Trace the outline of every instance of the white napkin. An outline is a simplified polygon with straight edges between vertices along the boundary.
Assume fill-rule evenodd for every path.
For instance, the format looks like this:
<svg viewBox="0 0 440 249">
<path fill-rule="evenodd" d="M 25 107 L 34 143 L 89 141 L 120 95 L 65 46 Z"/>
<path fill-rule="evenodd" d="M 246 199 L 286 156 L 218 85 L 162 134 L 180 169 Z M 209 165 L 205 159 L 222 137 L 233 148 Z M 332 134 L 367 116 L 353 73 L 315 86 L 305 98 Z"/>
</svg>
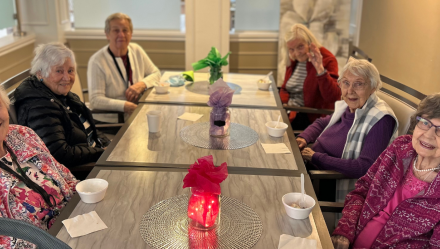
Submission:
<svg viewBox="0 0 440 249">
<path fill-rule="evenodd" d="M 291 153 L 287 146 L 283 143 L 271 144 L 263 144 L 263 143 L 261 144 L 263 148 L 267 154 L 277 153 L 284 154 L 289 154 Z"/>
<path fill-rule="evenodd" d="M 96 212 L 92 210 L 92 212 L 81 215 L 68 219 L 62 221 L 62 222 L 65 226 L 70 236 L 73 238 L 85 235 L 90 233 L 108 228 L 100 218 Z"/>
<path fill-rule="evenodd" d="M 203 116 L 203 114 L 191 113 L 185 112 L 185 113 L 178 117 L 178 119 L 193 121 L 197 121 L 199 119 Z"/>
<path fill-rule="evenodd" d="M 317 248 L 317 242 L 316 240 L 303 238 L 291 236 L 292 235 L 282 234 L 280 238 L 278 249 L 293 249 L 291 248 L 300 249 L 306 249 Z"/>
</svg>

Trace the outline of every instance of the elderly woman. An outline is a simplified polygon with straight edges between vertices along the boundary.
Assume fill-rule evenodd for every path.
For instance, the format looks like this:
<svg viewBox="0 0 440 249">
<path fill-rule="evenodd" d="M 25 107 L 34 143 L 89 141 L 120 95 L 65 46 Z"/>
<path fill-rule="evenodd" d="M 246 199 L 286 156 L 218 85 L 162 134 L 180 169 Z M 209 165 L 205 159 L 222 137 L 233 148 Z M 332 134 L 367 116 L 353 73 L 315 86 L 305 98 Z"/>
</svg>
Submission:
<svg viewBox="0 0 440 249">
<path fill-rule="evenodd" d="M 9 105 L 9 98 L 4 90 L 0 88 L 0 139 L 2 142 L 0 145 L 0 217 L 23 220 L 44 230 L 48 230 L 61 210 L 71 198 L 75 192 L 75 187 L 78 182 L 68 169 L 54 159 L 46 147 L 44 143 L 34 131 L 27 127 L 16 125 L 9 125 L 9 117 L 8 113 Z M 0 248 L 33 248 L 33 245 L 25 241 L 10 237 L 0 235 Z"/>
<path fill-rule="evenodd" d="M 411 120 L 412 135 L 405 135 L 398 138 L 381 154 L 365 175 L 357 181 L 355 190 L 347 195 L 343 212 L 343 216 L 333 234 L 332 240 L 336 248 L 406 248 L 431 248 L 440 246 L 440 179 L 438 175 L 440 167 L 440 95 L 438 93 L 427 97 L 420 103 L 418 108 Z"/>
<path fill-rule="evenodd" d="M 317 120 L 296 138 L 304 159 L 311 162 L 313 166 L 319 169 L 334 170 L 353 178 L 358 178 L 364 175 L 380 154 L 397 135 L 397 120 L 392 110 L 383 100 L 379 99 L 375 93 L 381 86 L 380 75 L 375 66 L 366 60 L 351 59 L 344 67 L 338 80 L 342 93 L 343 100 L 336 102 L 334 114 Z M 308 143 L 315 143 L 311 148 L 306 148 Z"/>
<path fill-rule="evenodd" d="M 32 76 L 23 81 L 14 93 L 16 110 L 19 124 L 29 127 L 35 131 L 45 143 L 57 161 L 69 167 L 73 167 L 92 162 L 96 162 L 110 141 L 101 133 L 96 130 L 90 110 L 80 100 L 78 96 L 70 91 L 75 81 L 75 58 L 73 52 L 62 44 L 53 43 L 38 46 L 35 50 L 35 56 L 32 62 L 31 72 Z"/>
<path fill-rule="evenodd" d="M 88 69 L 87 73 L 90 104 L 92 109 L 116 111 L 124 112 L 130 114 L 134 111 L 137 106 L 138 99 L 147 88 L 151 88 L 155 82 L 160 80 L 161 75 L 159 70 L 144 51 L 138 44 L 130 42 L 132 37 L 133 29 L 131 18 L 125 14 L 121 13 L 116 13 L 109 16 L 105 22 L 105 33 L 109 44 L 98 51 L 91 57 L 88 63 Z M 116 115 L 112 114 L 93 115 L 97 121 L 108 123 L 116 123 L 117 119 Z"/>
<path fill-rule="evenodd" d="M 337 85 L 338 71 L 338 64 L 334 55 L 320 44 L 312 33 L 303 24 L 295 24 L 285 36 L 285 40 L 288 52 L 285 60 L 287 64 L 285 79 L 280 91 L 280 98 L 284 104 L 302 107 L 309 107 L 321 109 L 333 109 L 335 101 L 340 100 L 341 92 Z M 293 130 L 304 130 L 320 115 L 291 112 L 290 117 Z"/>
</svg>

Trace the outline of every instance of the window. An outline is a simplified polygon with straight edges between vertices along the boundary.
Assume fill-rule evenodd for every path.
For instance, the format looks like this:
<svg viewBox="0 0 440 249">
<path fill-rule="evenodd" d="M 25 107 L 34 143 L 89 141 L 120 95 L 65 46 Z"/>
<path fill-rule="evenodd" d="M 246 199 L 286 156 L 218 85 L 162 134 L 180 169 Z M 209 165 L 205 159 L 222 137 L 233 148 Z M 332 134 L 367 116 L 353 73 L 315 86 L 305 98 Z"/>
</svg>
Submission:
<svg viewBox="0 0 440 249">
<path fill-rule="evenodd" d="M 103 29 L 105 25 L 105 20 L 109 15 L 117 12 L 121 12 L 129 15 L 132 20 L 135 29 L 164 30 L 180 30 L 181 14 L 181 0 L 127 0 L 123 1 L 117 0 L 73 0 L 75 28 L 88 29 Z"/>
<path fill-rule="evenodd" d="M 13 28 L 15 25 L 14 13 L 15 14 L 14 8 L 14 4 L 13 0 L 1 0 L 0 3 L 0 38 L 8 35 L 12 33 Z"/>
<path fill-rule="evenodd" d="M 280 0 L 231 0 L 231 34 L 234 30 L 237 31 L 278 31 L 279 27 L 280 17 Z"/>
</svg>

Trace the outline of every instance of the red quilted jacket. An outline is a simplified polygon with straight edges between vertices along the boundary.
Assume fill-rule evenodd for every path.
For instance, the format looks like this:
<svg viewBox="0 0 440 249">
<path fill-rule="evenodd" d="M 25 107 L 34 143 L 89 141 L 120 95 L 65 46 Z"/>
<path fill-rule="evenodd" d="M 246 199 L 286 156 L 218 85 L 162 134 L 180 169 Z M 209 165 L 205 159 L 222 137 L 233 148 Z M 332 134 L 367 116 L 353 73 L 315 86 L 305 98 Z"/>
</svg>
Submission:
<svg viewBox="0 0 440 249">
<path fill-rule="evenodd" d="M 366 175 L 359 179 L 356 184 L 356 188 L 346 196 L 343 214 L 333 235 L 341 235 L 347 237 L 351 244 L 366 225 L 378 212 L 384 208 L 393 196 L 398 185 L 404 177 L 406 170 L 411 170 L 411 161 L 417 154 L 413 148 L 411 143 L 412 139 L 412 135 L 405 135 L 397 138 L 380 156 L 368 171 Z M 414 197 L 402 201 L 396 208 L 371 247 L 372 248 L 440 248 L 440 173 L 430 184 L 426 192 L 420 193 Z"/>
<path fill-rule="evenodd" d="M 317 76 L 317 71 L 310 61 L 306 65 L 307 76 L 304 82 L 303 90 L 304 102 L 305 107 L 317 108 L 318 109 L 334 109 L 334 104 L 336 101 L 341 99 L 341 92 L 337 83 L 338 75 L 338 64 L 334 55 L 329 51 L 321 46 L 320 51 L 323 57 L 323 66 L 328 72 L 320 76 Z M 296 66 L 296 61 L 291 61 L 291 66 L 287 67 L 283 85 L 280 90 L 280 96 L 282 103 L 287 103 L 289 99 L 289 94 L 286 88 L 286 84 L 293 73 Z M 309 114 L 309 119 L 311 123 L 321 116 L 318 114 Z"/>
</svg>

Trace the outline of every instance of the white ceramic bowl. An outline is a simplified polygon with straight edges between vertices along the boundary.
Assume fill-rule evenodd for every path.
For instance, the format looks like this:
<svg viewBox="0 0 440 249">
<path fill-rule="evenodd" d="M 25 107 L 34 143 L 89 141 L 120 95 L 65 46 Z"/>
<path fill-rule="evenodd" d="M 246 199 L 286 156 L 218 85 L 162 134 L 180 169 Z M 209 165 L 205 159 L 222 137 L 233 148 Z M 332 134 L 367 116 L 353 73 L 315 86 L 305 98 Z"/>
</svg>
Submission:
<svg viewBox="0 0 440 249">
<path fill-rule="evenodd" d="M 269 90 L 270 86 L 271 86 L 271 82 L 270 80 L 266 80 L 266 81 L 262 83 L 258 82 L 257 83 L 259 89 L 262 90 L 267 90 L 265 91 Z"/>
<path fill-rule="evenodd" d="M 95 178 L 91 178 L 93 179 L 89 179 L 82 181 L 76 185 L 76 189 L 80 196 L 81 200 L 85 203 L 95 203 L 100 201 L 104 198 L 106 191 L 108 187 L 108 183 L 106 180 Z"/>
<path fill-rule="evenodd" d="M 298 208 L 294 208 L 290 206 L 293 202 L 299 205 L 299 202 L 301 197 L 301 193 L 288 193 L 283 196 L 282 199 L 286 212 L 288 216 L 294 219 L 304 219 L 308 218 L 316 202 L 315 201 L 312 197 L 306 194 L 305 195 L 305 199 L 306 207 L 308 208 L 302 209 Z"/>
<path fill-rule="evenodd" d="M 162 82 L 158 83 L 160 85 L 155 86 L 156 93 L 161 94 L 169 93 L 168 92 L 168 90 L 170 86 L 170 83 L 166 82 Z"/>
<path fill-rule="evenodd" d="M 288 127 L 289 126 L 285 123 L 280 121 L 277 127 L 278 128 L 273 128 L 277 125 L 277 121 L 270 121 L 265 124 L 266 125 L 268 134 L 273 137 L 282 137 Z"/>
</svg>

